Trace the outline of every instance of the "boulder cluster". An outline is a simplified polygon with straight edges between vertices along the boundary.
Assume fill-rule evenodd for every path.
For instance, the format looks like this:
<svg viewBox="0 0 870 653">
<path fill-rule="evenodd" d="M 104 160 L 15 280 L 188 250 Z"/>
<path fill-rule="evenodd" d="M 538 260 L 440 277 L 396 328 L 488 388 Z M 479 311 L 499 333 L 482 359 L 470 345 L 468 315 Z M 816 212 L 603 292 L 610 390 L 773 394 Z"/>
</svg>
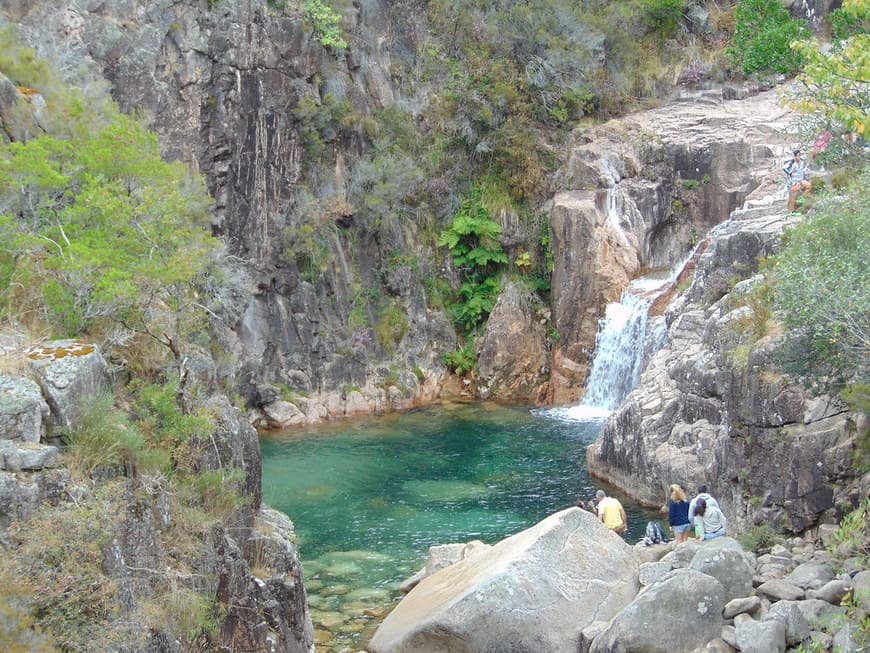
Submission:
<svg viewBox="0 0 870 653">
<path fill-rule="evenodd" d="M 868 633 L 862 633 L 860 623 L 870 611 L 870 571 L 858 556 L 841 560 L 801 538 L 793 538 L 759 555 L 745 551 L 736 540 L 726 537 L 704 542 L 691 540 L 683 544 L 635 548 L 641 558 L 662 557 L 639 564 L 641 590 L 633 602 L 608 624 L 593 624 L 582 632 L 580 652 L 658 651 L 770 653 L 802 650 L 848 652 L 861 650 Z"/>
<path fill-rule="evenodd" d="M 589 513 L 572 508 L 552 515 L 535 526 L 490 547 L 477 542 L 433 547 L 426 567 L 405 585 L 408 594 L 390 613 L 373 638 L 368 650 L 377 653 L 419 653 L 433 651 L 539 653 L 659 653 L 768 653 L 792 651 L 859 652 L 867 642 L 866 622 L 870 609 L 870 571 L 866 567 L 866 557 L 835 556 L 803 538 L 794 538 L 758 554 L 747 551 L 733 538 L 630 547 Z"/>
</svg>

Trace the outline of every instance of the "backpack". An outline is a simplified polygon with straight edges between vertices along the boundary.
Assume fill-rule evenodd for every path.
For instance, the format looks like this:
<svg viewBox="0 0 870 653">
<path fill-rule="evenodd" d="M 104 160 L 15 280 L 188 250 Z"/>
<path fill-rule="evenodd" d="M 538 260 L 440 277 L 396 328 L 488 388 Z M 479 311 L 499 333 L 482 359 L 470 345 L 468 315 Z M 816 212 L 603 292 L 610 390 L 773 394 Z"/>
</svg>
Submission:
<svg viewBox="0 0 870 653">
<path fill-rule="evenodd" d="M 651 545 L 665 542 L 665 536 L 658 521 L 649 521 L 647 524 L 645 534 L 643 541 L 644 545 L 649 546 Z"/>
</svg>

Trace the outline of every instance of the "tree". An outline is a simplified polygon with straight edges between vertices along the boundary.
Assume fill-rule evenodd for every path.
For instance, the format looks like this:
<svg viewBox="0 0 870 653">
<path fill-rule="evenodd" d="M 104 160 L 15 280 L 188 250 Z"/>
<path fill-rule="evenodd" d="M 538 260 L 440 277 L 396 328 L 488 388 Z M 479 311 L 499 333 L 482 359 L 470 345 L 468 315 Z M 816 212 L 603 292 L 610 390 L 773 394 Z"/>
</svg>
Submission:
<svg viewBox="0 0 870 653">
<path fill-rule="evenodd" d="M 179 163 L 167 163 L 160 158 L 156 136 L 132 118 L 118 114 L 97 133 L 64 139 L 48 136 L 0 148 L 0 236 L 5 254 L 5 275 L 9 283 L 0 306 L 8 312 L 25 306 L 39 312 L 57 335 L 76 336 L 84 334 L 107 337 L 114 332 L 112 345 L 127 345 L 135 336 L 147 336 L 170 352 L 180 375 L 179 398 L 183 402 L 185 372 L 183 349 L 184 338 L 198 328 L 204 315 L 198 296 L 197 279 L 205 272 L 218 244 L 204 228 L 210 200 L 202 182 Z"/>
<path fill-rule="evenodd" d="M 870 24 L 870 0 L 845 0 L 837 13 L 838 22 L 849 27 L 843 30 L 834 30 L 842 37 L 825 47 L 816 39 L 795 41 L 791 48 L 806 61 L 803 71 L 798 77 L 799 86 L 787 95 L 790 105 L 800 112 L 814 116 L 827 127 L 843 131 L 853 131 L 864 136 L 868 123 L 868 108 L 870 104 L 870 36 L 867 29 Z"/>
<path fill-rule="evenodd" d="M 728 53 L 745 74 L 763 74 L 772 72 L 784 74 L 792 74 L 799 70 L 803 62 L 801 53 L 791 49 L 790 44 L 797 39 L 806 38 L 809 34 L 809 30 L 805 23 L 792 18 L 779 0 L 740 0 L 735 13 L 735 29 L 732 46 L 728 49 Z"/>
</svg>

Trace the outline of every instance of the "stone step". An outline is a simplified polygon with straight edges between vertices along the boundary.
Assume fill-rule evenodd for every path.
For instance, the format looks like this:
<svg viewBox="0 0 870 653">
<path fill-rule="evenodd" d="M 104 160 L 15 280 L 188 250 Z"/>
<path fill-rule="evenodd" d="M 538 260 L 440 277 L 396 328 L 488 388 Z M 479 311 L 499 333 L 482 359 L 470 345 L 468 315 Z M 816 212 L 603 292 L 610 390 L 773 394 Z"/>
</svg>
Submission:
<svg viewBox="0 0 870 653">
<path fill-rule="evenodd" d="M 736 209 L 730 215 L 731 220 L 738 221 L 743 221 L 778 215 L 785 216 L 788 212 L 787 203 L 784 198 L 776 198 L 772 201 L 765 202 L 759 201 L 746 202 L 742 208 Z"/>
</svg>

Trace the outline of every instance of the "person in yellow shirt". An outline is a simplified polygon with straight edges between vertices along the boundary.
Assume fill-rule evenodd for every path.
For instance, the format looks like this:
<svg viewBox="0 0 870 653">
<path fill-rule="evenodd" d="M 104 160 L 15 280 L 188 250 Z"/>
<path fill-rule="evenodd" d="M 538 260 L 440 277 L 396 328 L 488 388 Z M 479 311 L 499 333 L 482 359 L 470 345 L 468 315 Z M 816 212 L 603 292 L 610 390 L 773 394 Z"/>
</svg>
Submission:
<svg viewBox="0 0 870 653">
<path fill-rule="evenodd" d="M 611 530 L 622 535 L 627 529 L 627 517 L 623 507 L 619 501 L 612 497 L 607 497 L 605 491 L 599 490 L 595 493 L 598 501 L 598 515 L 600 520 Z"/>
</svg>

